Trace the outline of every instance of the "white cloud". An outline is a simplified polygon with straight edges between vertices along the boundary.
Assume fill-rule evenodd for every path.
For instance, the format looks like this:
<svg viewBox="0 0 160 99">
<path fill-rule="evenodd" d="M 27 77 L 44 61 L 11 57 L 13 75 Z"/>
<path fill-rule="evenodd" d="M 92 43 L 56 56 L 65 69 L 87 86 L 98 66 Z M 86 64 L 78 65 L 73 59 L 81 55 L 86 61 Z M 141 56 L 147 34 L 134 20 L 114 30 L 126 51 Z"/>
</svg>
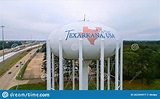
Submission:
<svg viewBox="0 0 160 99">
<path fill-rule="evenodd" d="M 86 14 L 86 19 L 100 23 L 102 23 L 116 29 L 122 35 L 123 39 L 144 39 L 142 38 L 149 39 L 159 39 L 160 29 L 160 0 L 53 0 L 0 0 L 0 25 L 5 25 L 5 39 L 30 39 L 32 34 L 32 39 L 47 39 L 48 34 L 55 28 L 62 25 L 73 22 L 83 19 L 83 15 Z"/>
</svg>

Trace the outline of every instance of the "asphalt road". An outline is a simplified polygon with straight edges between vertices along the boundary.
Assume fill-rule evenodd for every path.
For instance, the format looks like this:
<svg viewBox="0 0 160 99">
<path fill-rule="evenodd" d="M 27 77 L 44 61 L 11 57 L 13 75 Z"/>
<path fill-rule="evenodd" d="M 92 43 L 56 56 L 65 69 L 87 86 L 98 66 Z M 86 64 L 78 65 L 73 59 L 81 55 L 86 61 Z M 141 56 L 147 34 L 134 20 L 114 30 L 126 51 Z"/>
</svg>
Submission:
<svg viewBox="0 0 160 99">
<path fill-rule="evenodd" d="M 16 54 L 16 52 L 11 52 L 5 55 L 4 56 L 4 60 L 5 60 L 10 57 Z M 1 55 L 0 60 L 1 63 L 3 61 L 3 57 Z"/>
<path fill-rule="evenodd" d="M 37 44 L 39 45 L 30 46 L 24 49 L 20 50 L 16 52 L 12 52 L 5 55 L 4 56 L 4 60 L 5 60 L 10 57 L 16 54 L 24 51 L 29 49 L 37 47 L 43 44 Z M 0 62 L 4 61 L 3 60 L 3 56 L 0 57 Z"/>
<path fill-rule="evenodd" d="M 15 79 L 17 74 L 19 73 L 21 67 L 22 69 L 23 66 L 27 61 L 37 50 L 38 49 L 34 49 L 31 51 L 24 57 L 19 61 L 12 67 L 11 68 L 10 70 L 9 70 L 0 77 L 0 90 L 8 90 L 9 88 L 18 84 L 24 84 L 28 82 L 30 80 L 21 80 L 23 81 L 17 80 Z M 22 64 L 23 64 L 23 65 L 22 65 L 19 64 L 21 63 L 19 62 L 23 62 L 21 64 Z M 11 74 L 8 73 L 11 72 Z"/>
</svg>

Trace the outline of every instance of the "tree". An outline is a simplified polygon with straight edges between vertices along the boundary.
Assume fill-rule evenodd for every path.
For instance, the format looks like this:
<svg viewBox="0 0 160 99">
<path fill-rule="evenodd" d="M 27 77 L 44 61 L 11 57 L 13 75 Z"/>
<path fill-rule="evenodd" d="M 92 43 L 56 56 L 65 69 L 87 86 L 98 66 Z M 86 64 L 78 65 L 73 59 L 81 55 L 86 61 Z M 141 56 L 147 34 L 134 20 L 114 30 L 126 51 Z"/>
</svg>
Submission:
<svg viewBox="0 0 160 99">
<path fill-rule="evenodd" d="M 133 52 L 124 52 L 124 75 L 125 79 L 132 79 L 132 77 L 136 74 L 137 70 L 138 64 L 139 55 L 137 53 Z"/>
<path fill-rule="evenodd" d="M 39 50 L 42 52 L 46 52 L 46 44 L 47 43 L 43 44 L 41 49 Z"/>
<path fill-rule="evenodd" d="M 153 58 L 156 54 L 152 49 L 146 47 L 146 48 L 140 50 L 139 53 L 140 59 L 139 60 L 139 64 L 140 62 L 139 66 L 142 72 L 140 76 L 142 84 L 144 84 L 144 79 L 147 85 L 148 84 L 149 84 L 153 82 L 156 77 L 156 73 L 157 69 L 156 71 L 156 66 L 155 62 Z"/>
</svg>

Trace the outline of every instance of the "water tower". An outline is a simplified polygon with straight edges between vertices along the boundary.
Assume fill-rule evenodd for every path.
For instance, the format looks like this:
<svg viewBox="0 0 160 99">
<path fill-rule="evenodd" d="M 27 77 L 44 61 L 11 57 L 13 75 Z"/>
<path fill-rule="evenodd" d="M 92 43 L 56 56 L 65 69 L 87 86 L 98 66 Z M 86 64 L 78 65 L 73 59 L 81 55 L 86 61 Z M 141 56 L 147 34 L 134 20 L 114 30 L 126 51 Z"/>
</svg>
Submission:
<svg viewBox="0 0 160 99">
<path fill-rule="evenodd" d="M 87 21 L 82 21 L 80 22 L 72 23 L 61 27 L 56 29 L 50 34 L 48 39 L 47 42 L 47 90 L 50 90 L 55 88 L 54 73 L 55 73 L 54 66 L 54 55 L 58 56 L 59 58 L 59 90 L 63 90 L 64 88 L 63 73 L 63 60 L 66 59 L 72 59 L 73 61 L 73 68 L 75 64 L 75 59 L 78 59 L 79 63 L 79 90 L 88 90 L 88 66 L 90 61 L 93 60 L 97 60 L 97 88 L 98 90 L 99 84 L 99 77 L 100 79 L 100 90 L 104 90 L 104 60 L 106 59 L 108 60 L 107 69 L 108 67 L 107 73 L 107 77 L 108 91 L 110 88 L 110 57 L 114 55 L 115 55 L 115 90 L 122 90 L 123 82 L 123 41 L 121 40 L 120 39 L 115 30 L 107 26 L 98 23 L 94 23 Z M 74 68 L 73 71 L 73 88 L 75 87 L 74 74 Z M 99 75 L 99 60 L 100 62 L 100 78 Z M 120 54 L 119 53 L 119 48 L 120 50 Z M 120 58 L 119 60 L 119 54 Z"/>
</svg>

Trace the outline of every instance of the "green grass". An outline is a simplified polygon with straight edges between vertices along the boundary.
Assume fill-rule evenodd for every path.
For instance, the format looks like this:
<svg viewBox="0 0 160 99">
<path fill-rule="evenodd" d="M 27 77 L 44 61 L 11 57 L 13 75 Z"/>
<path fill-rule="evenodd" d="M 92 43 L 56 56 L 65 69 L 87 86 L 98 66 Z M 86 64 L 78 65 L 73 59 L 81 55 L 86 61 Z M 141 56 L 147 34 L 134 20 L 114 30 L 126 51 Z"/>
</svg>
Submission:
<svg viewBox="0 0 160 99">
<path fill-rule="evenodd" d="M 130 83 L 129 82 L 128 80 L 125 80 L 123 84 L 123 89 L 126 90 L 160 90 L 160 79 L 156 79 L 153 83 L 149 85 L 145 84 L 141 84 L 140 80 L 135 80 Z M 29 84 L 19 85 L 18 90 L 46 90 L 46 83 L 40 83 L 36 84 Z M 88 88 L 89 86 L 89 90 L 96 90 L 96 83 L 89 83 L 88 86 L 89 84 Z M 68 86 L 66 82 L 64 85 L 64 89 L 67 90 L 72 90 L 72 83 L 69 83 Z M 78 83 L 76 83 L 75 87 L 75 91 L 76 90 L 80 89 L 78 87 Z M 111 84 L 111 90 L 114 90 L 114 84 Z M 10 88 L 10 90 L 15 90 L 17 86 L 13 86 L 15 87 Z M 57 90 L 59 89 L 57 84 L 56 86 L 55 84 L 55 89 Z M 105 90 L 107 90 L 107 83 L 105 83 Z"/>
<path fill-rule="evenodd" d="M 153 83 L 149 84 L 141 84 L 141 80 L 133 80 L 130 84 L 129 81 L 127 80 L 124 81 L 124 89 L 127 90 L 160 90 L 160 79 L 156 79 Z"/>
<path fill-rule="evenodd" d="M 27 84 L 19 85 L 18 90 L 46 90 L 46 83 L 39 83 L 35 84 Z M 64 90 L 72 90 L 72 83 L 67 83 L 69 84 L 65 83 L 64 84 Z M 88 86 L 89 90 L 96 90 L 96 83 L 89 83 Z M 77 82 L 75 85 L 75 90 L 79 90 L 79 85 Z M 16 90 L 17 86 L 13 86 L 15 87 L 10 88 L 10 90 Z M 59 86 L 57 85 L 55 85 L 55 90 L 59 90 Z M 114 86 L 112 83 L 111 86 L 112 91 Z M 107 89 L 107 86 L 104 87 Z M 105 85 L 107 85 L 106 83 Z"/>
<path fill-rule="evenodd" d="M 18 90 L 46 90 L 46 83 L 38 83 L 36 84 L 28 84 L 20 85 L 18 86 Z M 17 86 L 13 86 L 15 87 L 10 88 L 10 90 L 16 90 Z"/>
<path fill-rule="evenodd" d="M 28 65 L 30 61 L 31 60 L 28 60 L 21 69 L 21 70 L 16 77 L 17 80 L 21 80 L 22 79 L 27 66 L 28 66 Z"/>
<path fill-rule="evenodd" d="M 14 65 L 21 59 L 26 55 L 27 55 L 28 52 L 25 52 L 19 55 L 15 58 L 13 59 L 9 62 L 5 64 L 4 68 L 1 67 L 3 66 L 0 66 L 0 76 L 8 70 L 10 69 L 8 68 L 10 68 Z"/>
</svg>

